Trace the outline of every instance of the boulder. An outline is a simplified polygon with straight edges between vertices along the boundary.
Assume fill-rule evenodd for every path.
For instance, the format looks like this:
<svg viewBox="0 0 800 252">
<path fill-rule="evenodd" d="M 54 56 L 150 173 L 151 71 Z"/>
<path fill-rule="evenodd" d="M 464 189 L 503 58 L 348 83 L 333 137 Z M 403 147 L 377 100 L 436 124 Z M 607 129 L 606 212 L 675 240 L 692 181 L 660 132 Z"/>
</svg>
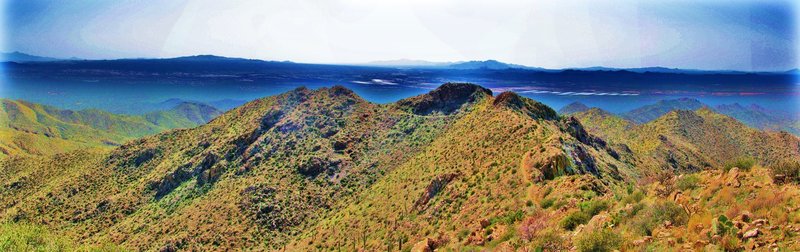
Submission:
<svg viewBox="0 0 800 252">
<path fill-rule="evenodd" d="M 428 238 L 425 238 L 414 245 L 411 250 L 413 252 L 433 252 L 434 249 L 432 240 Z"/>
<path fill-rule="evenodd" d="M 762 226 L 767 224 L 769 223 L 767 219 L 757 219 L 751 222 L 753 223 L 750 224 L 754 225 L 759 226 L 757 225 L 762 225 Z"/>
<path fill-rule="evenodd" d="M 742 211 L 736 219 L 736 220 L 744 222 L 749 222 L 751 221 L 753 214 L 748 211 Z"/>
<path fill-rule="evenodd" d="M 754 228 L 754 229 L 748 231 L 743 234 L 742 239 L 744 240 L 752 238 L 757 238 L 760 233 L 760 232 L 758 228 Z"/>
<path fill-rule="evenodd" d="M 490 225 L 490 224 L 489 220 L 485 219 L 481 219 L 479 222 L 480 226 L 485 229 L 486 228 Z"/>
<path fill-rule="evenodd" d="M 608 214 L 602 213 L 592 217 L 588 223 L 586 224 L 586 228 L 590 230 L 594 230 L 597 229 L 602 228 L 607 225 L 612 221 L 611 217 Z"/>
<path fill-rule="evenodd" d="M 739 187 L 741 186 L 741 182 L 739 180 L 740 175 L 739 168 L 735 167 L 728 172 L 728 174 L 726 180 L 726 185 L 729 186 L 735 187 Z"/>
</svg>

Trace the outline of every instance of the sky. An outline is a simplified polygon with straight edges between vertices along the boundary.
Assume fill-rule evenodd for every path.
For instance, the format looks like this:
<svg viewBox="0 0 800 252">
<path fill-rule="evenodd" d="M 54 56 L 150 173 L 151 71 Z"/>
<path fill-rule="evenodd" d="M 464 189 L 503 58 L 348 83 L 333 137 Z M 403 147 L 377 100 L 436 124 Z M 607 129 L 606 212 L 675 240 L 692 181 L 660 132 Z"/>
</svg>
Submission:
<svg viewBox="0 0 800 252">
<path fill-rule="evenodd" d="M 798 4 L 793 1 L 724 1 L 706 0 L 642 1 L 568 0 L 554 1 L 396 0 L 375 1 L 367 0 L 260 0 L 166 0 L 162 1 L 112 0 L 65 1 L 59 0 L 0 0 L 3 16 L 0 21 L 1 49 L 6 52 L 17 51 L 38 55 L 63 58 L 75 57 L 89 59 L 172 57 L 203 54 L 271 60 L 287 60 L 312 63 L 360 63 L 384 60 L 407 59 L 435 61 L 494 60 L 524 65 L 551 68 L 604 66 L 629 68 L 658 66 L 709 70 L 781 71 L 798 67 Z"/>
</svg>

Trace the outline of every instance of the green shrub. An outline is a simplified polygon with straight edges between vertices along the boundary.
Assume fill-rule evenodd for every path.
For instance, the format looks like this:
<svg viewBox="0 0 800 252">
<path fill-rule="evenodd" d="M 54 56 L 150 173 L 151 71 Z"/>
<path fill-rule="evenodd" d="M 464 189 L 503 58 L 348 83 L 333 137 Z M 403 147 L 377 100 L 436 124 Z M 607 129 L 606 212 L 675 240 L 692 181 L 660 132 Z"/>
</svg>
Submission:
<svg viewBox="0 0 800 252">
<path fill-rule="evenodd" d="M 754 166 L 756 162 L 753 158 L 744 156 L 745 157 L 740 157 L 733 161 L 725 164 L 724 169 L 726 172 L 730 170 L 735 167 L 737 167 L 741 170 L 745 171 L 749 170 Z"/>
<path fill-rule="evenodd" d="M 112 245 L 104 244 L 89 246 L 82 246 L 62 236 L 50 232 L 43 227 L 29 224 L 5 222 L 7 223 L 0 223 L 0 251 L 124 251 L 123 248 Z"/>
<path fill-rule="evenodd" d="M 631 222 L 634 230 L 637 230 L 640 234 L 647 235 L 652 235 L 652 232 L 657 226 L 662 224 L 666 221 L 670 221 L 672 225 L 679 226 L 685 225 L 688 222 L 689 216 L 682 207 L 671 201 L 666 201 L 651 205 L 650 207 L 643 210 L 642 214 L 637 215 Z"/>
<path fill-rule="evenodd" d="M 542 197 L 546 197 L 550 195 L 552 193 L 553 189 L 552 187 L 546 187 L 542 195 Z"/>
<path fill-rule="evenodd" d="M 622 238 L 618 234 L 614 233 L 610 230 L 604 229 L 593 231 L 594 232 L 587 233 L 579 237 L 577 241 L 577 247 L 578 251 L 584 251 L 599 252 L 610 251 L 618 249 L 622 243 Z"/>
<path fill-rule="evenodd" d="M 586 223 L 590 220 L 591 216 L 590 216 L 586 213 L 582 211 L 577 211 L 571 213 L 561 220 L 560 225 L 564 229 L 572 231 L 573 230 L 578 226 Z"/>
<path fill-rule="evenodd" d="M 686 175 L 681 177 L 677 179 L 676 184 L 676 185 L 679 189 L 684 191 L 689 190 L 691 190 L 697 188 L 700 181 L 700 179 L 697 175 L 693 174 L 689 174 L 691 175 Z"/>
<path fill-rule="evenodd" d="M 554 205 L 555 199 L 553 198 L 545 198 L 540 201 L 540 207 L 544 209 L 546 209 Z"/>
<path fill-rule="evenodd" d="M 723 236 L 726 235 L 731 234 L 735 235 L 738 231 L 738 230 L 730 220 L 724 215 L 721 215 L 717 218 L 712 220 L 712 231 L 714 234 Z"/>
<path fill-rule="evenodd" d="M 770 166 L 770 171 L 772 175 L 773 179 L 776 183 L 789 183 L 793 182 L 796 183 L 800 183 L 800 163 L 796 160 L 785 160 Z"/>
<path fill-rule="evenodd" d="M 468 229 L 462 229 L 462 230 L 458 232 L 457 236 L 459 240 L 463 240 L 467 238 L 467 237 L 470 233 L 470 230 Z"/>
<path fill-rule="evenodd" d="M 556 201 L 551 208 L 556 209 L 558 209 L 566 205 L 567 203 L 567 201 L 563 200 L 558 200 L 560 201 Z"/>
<path fill-rule="evenodd" d="M 587 213 L 590 217 L 596 215 L 601 212 L 609 208 L 609 203 L 605 201 L 599 200 L 594 200 L 592 201 L 584 202 L 580 204 L 581 211 Z"/>
<path fill-rule="evenodd" d="M 559 235 L 558 231 L 552 229 L 546 228 L 533 238 L 531 245 L 536 249 L 533 251 L 564 251 L 570 249 L 565 244 L 564 238 L 560 235 Z"/>
<path fill-rule="evenodd" d="M 635 190 L 637 191 L 634 191 L 622 199 L 622 204 L 634 203 L 638 203 L 639 202 L 645 198 L 645 196 L 644 192 L 640 190 Z"/>
<path fill-rule="evenodd" d="M 504 214 L 490 219 L 489 222 L 492 224 L 499 223 L 508 225 L 516 222 L 520 220 L 524 217 L 524 211 L 520 210 L 515 210 L 517 211 L 511 211 Z"/>
</svg>

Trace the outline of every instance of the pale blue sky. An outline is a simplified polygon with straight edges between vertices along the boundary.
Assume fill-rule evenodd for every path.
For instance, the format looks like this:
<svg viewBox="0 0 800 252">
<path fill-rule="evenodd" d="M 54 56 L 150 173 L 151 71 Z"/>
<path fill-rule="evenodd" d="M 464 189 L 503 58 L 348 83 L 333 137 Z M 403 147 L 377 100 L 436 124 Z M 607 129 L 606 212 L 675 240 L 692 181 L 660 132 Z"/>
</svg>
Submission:
<svg viewBox="0 0 800 252">
<path fill-rule="evenodd" d="M 451 61 L 493 59 L 513 63 L 551 68 L 600 66 L 617 67 L 636 67 L 659 66 L 702 69 L 783 70 L 797 68 L 797 4 L 792 1 L 556 1 L 392 0 L 384 1 L 350 0 L 319 1 L 299 0 L 275 1 L 216 0 L 118 1 L 2 0 L 4 10 L 2 50 L 19 51 L 45 56 L 90 58 L 169 57 L 202 54 L 212 54 L 235 57 L 326 63 L 355 63 L 406 58 L 434 61 Z"/>
</svg>

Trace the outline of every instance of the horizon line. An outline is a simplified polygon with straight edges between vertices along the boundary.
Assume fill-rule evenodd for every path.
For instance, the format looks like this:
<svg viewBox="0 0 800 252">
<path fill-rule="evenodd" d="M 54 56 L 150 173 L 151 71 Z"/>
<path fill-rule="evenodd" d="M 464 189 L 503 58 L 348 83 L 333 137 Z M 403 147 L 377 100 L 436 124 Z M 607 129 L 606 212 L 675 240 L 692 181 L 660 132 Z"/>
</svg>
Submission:
<svg viewBox="0 0 800 252">
<path fill-rule="evenodd" d="M 402 61 L 420 61 L 445 66 L 449 64 L 456 64 L 472 62 L 482 62 L 493 61 L 509 65 L 515 65 L 525 67 L 523 68 L 510 68 L 517 69 L 561 71 L 568 70 L 599 71 L 619 71 L 652 68 L 659 68 L 673 70 L 691 71 L 712 72 L 729 72 L 752 73 L 785 73 L 800 70 L 800 65 L 790 69 L 757 71 L 730 69 L 713 69 L 691 68 L 685 68 L 670 66 L 657 66 L 620 67 L 600 65 L 584 66 L 576 66 L 560 68 L 551 68 L 521 64 L 493 59 L 477 59 L 450 61 L 432 61 L 421 59 L 410 59 L 406 58 L 392 59 L 373 60 L 365 62 L 305 62 L 289 60 L 264 59 L 260 58 L 252 58 L 236 56 L 227 56 L 205 53 L 191 55 L 158 57 L 132 57 L 110 58 L 85 58 L 74 56 L 67 58 L 62 58 L 35 54 L 19 51 L 4 51 L 3 54 L 9 54 L 18 53 L 36 57 L 56 59 L 54 61 L 78 61 L 82 60 L 87 61 L 118 60 L 146 60 L 169 59 L 209 56 L 232 59 L 254 60 L 268 62 L 288 62 L 300 64 L 333 65 L 356 66 L 383 67 L 437 67 L 437 65 L 428 66 L 411 64 L 407 65 L 389 65 L 374 64 L 375 62 Z M 590 70 L 590 68 L 605 68 L 607 69 Z"/>
</svg>

